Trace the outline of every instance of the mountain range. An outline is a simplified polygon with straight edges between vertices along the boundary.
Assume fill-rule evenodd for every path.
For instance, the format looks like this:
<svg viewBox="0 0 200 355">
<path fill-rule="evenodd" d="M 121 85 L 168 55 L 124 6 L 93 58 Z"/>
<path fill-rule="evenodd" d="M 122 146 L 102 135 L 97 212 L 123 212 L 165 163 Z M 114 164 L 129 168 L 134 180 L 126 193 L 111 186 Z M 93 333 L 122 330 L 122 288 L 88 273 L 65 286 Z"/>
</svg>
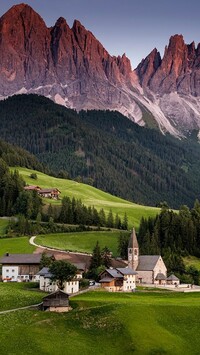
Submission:
<svg viewBox="0 0 200 355">
<path fill-rule="evenodd" d="M 43 20 L 29 5 L 20 4 L 13 7 L 0 18 L 0 100 L 14 94 L 33 93 L 43 95 L 66 107 L 79 110 L 101 109 L 116 110 L 141 126 L 153 127 L 157 126 L 163 133 L 168 132 L 177 137 L 189 136 L 194 129 L 198 137 L 200 126 L 200 43 L 196 48 L 194 43 L 187 45 L 181 35 L 172 36 L 162 59 L 160 54 L 156 48 L 140 63 L 136 69 L 132 70 L 130 60 L 125 56 L 111 56 L 91 32 L 87 30 L 79 21 L 75 20 L 71 29 L 64 18 L 59 18 L 53 27 L 48 28 Z"/>
</svg>

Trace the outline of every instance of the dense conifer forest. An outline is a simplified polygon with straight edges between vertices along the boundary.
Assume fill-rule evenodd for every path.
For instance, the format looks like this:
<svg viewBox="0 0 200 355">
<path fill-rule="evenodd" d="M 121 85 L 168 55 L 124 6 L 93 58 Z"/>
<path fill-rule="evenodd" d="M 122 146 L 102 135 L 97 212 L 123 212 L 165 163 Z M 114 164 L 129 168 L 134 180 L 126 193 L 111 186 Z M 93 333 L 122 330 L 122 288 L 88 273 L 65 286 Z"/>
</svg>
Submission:
<svg viewBox="0 0 200 355">
<path fill-rule="evenodd" d="M 73 110 L 67 109 L 54 103 L 46 98 L 33 95 L 22 95 L 12 97 L 0 103 L 0 137 L 8 142 L 13 143 L 27 150 L 33 154 L 55 174 L 85 182 L 116 195 L 141 204 L 154 205 L 166 200 L 170 207 L 177 208 L 182 204 L 186 204 L 191 207 L 195 199 L 199 197 L 200 175 L 200 147 L 198 143 L 190 139 L 181 141 L 168 135 L 164 136 L 156 130 L 139 127 L 117 112 L 103 111 L 83 111 L 78 114 Z M 8 163 L 12 165 L 12 160 Z"/>
</svg>

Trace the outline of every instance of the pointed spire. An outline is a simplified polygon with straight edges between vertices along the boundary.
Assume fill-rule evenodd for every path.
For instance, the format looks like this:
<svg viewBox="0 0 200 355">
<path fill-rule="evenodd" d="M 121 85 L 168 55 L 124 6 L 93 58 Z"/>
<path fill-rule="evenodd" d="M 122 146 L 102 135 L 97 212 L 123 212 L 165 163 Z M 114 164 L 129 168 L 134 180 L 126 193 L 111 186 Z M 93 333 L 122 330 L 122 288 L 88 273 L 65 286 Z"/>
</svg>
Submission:
<svg viewBox="0 0 200 355">
<path fill-rule="evenodd" d="M 128 247 L 131 248 L 139 248 L 139 247 L 136 234 L 135 231 L 135 229 L 133 228 L 130 238 Z"/>
</svg>

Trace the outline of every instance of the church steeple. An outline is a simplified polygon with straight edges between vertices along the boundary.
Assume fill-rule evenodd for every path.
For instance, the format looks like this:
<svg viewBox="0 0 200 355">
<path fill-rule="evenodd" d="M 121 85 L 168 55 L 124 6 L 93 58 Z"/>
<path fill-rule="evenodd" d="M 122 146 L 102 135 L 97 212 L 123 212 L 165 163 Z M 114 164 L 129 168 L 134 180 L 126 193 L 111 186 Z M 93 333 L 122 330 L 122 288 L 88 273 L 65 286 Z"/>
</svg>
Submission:
<svg viewBox="0 0 200 355">
<path fill-rule="evenodd" d="M 136 234 L 135 231 L 134 227 L 133 230 L 131 234 L 128 246 L 128 267 L 134 270 L 136 270 L 138 265 L 139 259 L 139 247 Z"/>
</svg>

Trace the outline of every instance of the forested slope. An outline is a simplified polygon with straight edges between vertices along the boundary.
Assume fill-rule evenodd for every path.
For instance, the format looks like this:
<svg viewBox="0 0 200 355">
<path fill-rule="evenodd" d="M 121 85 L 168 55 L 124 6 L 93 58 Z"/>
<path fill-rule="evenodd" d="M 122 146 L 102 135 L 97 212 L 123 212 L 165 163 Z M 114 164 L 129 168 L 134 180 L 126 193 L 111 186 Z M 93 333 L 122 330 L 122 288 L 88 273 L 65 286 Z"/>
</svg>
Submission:
<svg viewBox="0 0 200 355">
<path fill-rule="evenodd" d="M 163 136 L 156 130 L 139 127 L 117 112 L 103 111 L 83 111 L 78 114 L 74 111 L 55 104 L 46 98 L 33 95 L 21 95 L 12 97 L 0 103 L 0 137 L 9 142 L 14 143 L 28 150 L 37 156 L 40 161 L 48 165 L 51 170 L 57 174 L 61 171 L 67 172 L 71 177 L 95 186 L 111 193 L 135 202 L 150 205 L 155 205 L 161 201 L 166 200 L 171 207 L 179 207 L 182 203 L 191 206 L 199 194 L 200 180 L 200 148 L 198 143 L 191 141 L 180 141 L 170 136 Z"/>
</svg>

